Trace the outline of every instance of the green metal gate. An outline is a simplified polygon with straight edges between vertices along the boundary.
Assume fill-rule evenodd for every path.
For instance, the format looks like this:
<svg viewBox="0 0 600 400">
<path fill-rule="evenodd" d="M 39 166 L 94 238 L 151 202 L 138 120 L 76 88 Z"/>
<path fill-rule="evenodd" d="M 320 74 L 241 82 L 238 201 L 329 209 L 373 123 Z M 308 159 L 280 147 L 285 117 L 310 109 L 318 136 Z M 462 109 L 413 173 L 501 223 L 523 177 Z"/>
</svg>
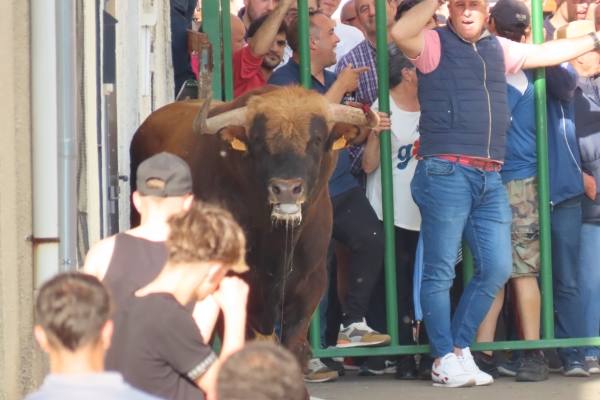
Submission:
<svg viewBox="0 0 600 400">
<path fill-rule="evenodd" d="M 486 343 L 474 343 L 471 348 L 475 350 L 512 350 L 588 346 L 600 346 L 600 337 L 559 339 L 554 339 L 554 322 L 552 281 L 548 153 L 546 110 L 546 85 L 544 68 L 539 68 L 535 75 L 535 95 L 538 168 L 538 182 L 540 237 L 542 314 L 541 319 L 542 339 L 531 341 L 501 341 Z M 310 339 L 314 357 L 395 355 L 406 354 L 429 353 L 429 345 L 400 345 L 398 341 L 398 322 L 394 236 L 393 193 L 391 157 L 383 156 L 391 154 L 391 140 L 389 130 L 380 134 L 380 145 L 385 243 L 385 276 L 387 332 L 391 337 L 390 345 L 383 347 L 321 348 L 319 310 L 315 311 L 310 330 Z M 233 99 L 233 85 L 231 56 L 230 9 L 229 0 L 202 0 L 204 28 L 213 46 L 213 90 L 214 98 L 227 101 Z M 380 111 L 389 112 L 389 83 L 385 0 L 375 0 L 376 4 L 378 90 Z M 311 86 L 308 0 L 298 0 L 298 16 L 301 82 L 307 89 Z M 542 0 L 532 0 L 532 27 L 534 44 L 544 42 Z M 468 282 L 473 272 L 473 263 L 469 251 L 465 247 L 463 266 L 464 279 Z"/>
</svg>

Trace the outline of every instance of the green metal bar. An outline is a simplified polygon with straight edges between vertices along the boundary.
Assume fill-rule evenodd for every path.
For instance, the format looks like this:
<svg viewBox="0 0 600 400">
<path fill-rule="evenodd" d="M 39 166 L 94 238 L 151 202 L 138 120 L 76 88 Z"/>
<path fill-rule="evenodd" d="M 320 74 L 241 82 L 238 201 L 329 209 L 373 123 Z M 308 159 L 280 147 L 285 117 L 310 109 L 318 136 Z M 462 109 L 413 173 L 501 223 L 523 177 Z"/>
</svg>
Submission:
<svg viewBox="0 0 600 400">
<path fill-rule="evenodd" d="M 219 6 L 219 2 L 214 0 L 202 0 L 202 16 L 203 31 L 207 34 L 212 46 L 213 54 L 212 86 L 213 98 L 218 100 L 222 100 L 221 69 L 221 39 Z"/>
<path fill-rule="evenodd" d="M 312 85 L 312 77 L 310 63 L 310 53 L 309 42 L 310 38 L 309 31 L 309 17 L 308 0 L 298 0 L 298 30 L 299 44 L 300 66 L 300 80 L 302 85 L 306 88 L 310 89 Z"/>
<path fill-rule="evenodd" d="M 472 344 L 471 349 L 476 351 L 485 350 L 490 350 L 494 351 L 503 350 L 517 350 L 570 347 L 593 346 L 600 346 L 600 336 L 593 338 L 553 339 L 536 340 L 532 341 L 504 341 L 480 343 L 476 343 Z M 412 345 L 410 346 L 394 346 L 359 348 L 361 347 L 339 349 L 337 348 L 330 348 L 313 351 L 313 356 L 318 357 L 331 357 L 346 356 L 351 357 L 408 354 L 430 353 L 429 345 Z"/>
<path fill-rule="evenodd" d="M 470 249 L 466 243 L 463 243 L 462 251 L 463 259 L 462 264 L 463 284 L 463 288 L 466 287 L 470 280 L 471 280 L 474 273 L 473 258 Z"/>
<path fill-rule="evenodd" d="M 382 202 L 385 242 L 384 264 L 386 303 L 387 332 L 391 337 L 391 344 L 396 346 L 399 342 L 398 335 L 398 317 L 396 275 L 394 208 L 390 130 L 380 133 L 380 160 L 381 174 Z M 379 110 L 386 113 L 390 112 L 389 95 L 389 60 L 387 46 L 387 29 L 386 0 L 376 0 L 376 34 Z"/>
<path fill-rule="evenodd" d="M 545 69 L 541 68 L 536 70 L 534 84 L 535 94 L 537 157 L 539 217 L 540 232 L 541 284 L 542 306 L 542 333 L 544 339 L 554 339 L 554 313 L 552 279 L 551 238 L 550 225 L 550 207 L 548 153 L 546 91 Z M 542 43 L 544 40 L 542 0 L 532 0 L 532 27 L 534 43 Z"/>
<path fill-rule="evenodd" d="M 300 63 L 300 81 L 303 87 L 310 89 L 312 86 L 312 77 L 310 65 L 309 30 L 309 17 L 308 0 L 298 0 L 298 28 Z M 313 314 L 310 327 L 310 341 L 313 352 L 321 348 L 320 308 L 318 305 Z"/>
<path fill-rule="evenodd" d="M 224 100 L 229 101 L 233 99 L 233 76 L 231 34 L 230 0 L 221 0 L 221 23 L 222 29 L 223 51 L 223 68 Z"/>
<path fill-rule="evenodd" d="M 321 349 L 321 343 L 320 312 L 320 308 L 318 305 L 312 317 L 310 328 L 310 343 L 314 353 Z"/>
</svg>

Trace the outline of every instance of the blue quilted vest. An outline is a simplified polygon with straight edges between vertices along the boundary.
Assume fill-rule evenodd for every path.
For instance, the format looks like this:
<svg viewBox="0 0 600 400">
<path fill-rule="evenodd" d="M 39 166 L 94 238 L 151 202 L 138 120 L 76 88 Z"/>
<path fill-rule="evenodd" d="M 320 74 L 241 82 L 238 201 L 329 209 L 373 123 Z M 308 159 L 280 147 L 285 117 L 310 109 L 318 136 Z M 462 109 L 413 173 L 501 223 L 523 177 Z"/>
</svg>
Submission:
<svg viewBox="0 0 600 400">
<path fill-rule="evenodd" d="M 419 72 L 419 98 L 421 107 L 419 156 L 428 156 L 440 154 L 456 154 L 488 158 L 500 161 L 504 160 L 506 131 L 509 125 L 509 113 L 507 103 L 507 87 L 503 51 L 499 42 L 496 38 L 486 33 L 476 43 L 466 42 L 447 26 L 437 29 L 441 43 L 441 57 L 439 66 L 432 72 L 425 74 Z"/>
</svg>

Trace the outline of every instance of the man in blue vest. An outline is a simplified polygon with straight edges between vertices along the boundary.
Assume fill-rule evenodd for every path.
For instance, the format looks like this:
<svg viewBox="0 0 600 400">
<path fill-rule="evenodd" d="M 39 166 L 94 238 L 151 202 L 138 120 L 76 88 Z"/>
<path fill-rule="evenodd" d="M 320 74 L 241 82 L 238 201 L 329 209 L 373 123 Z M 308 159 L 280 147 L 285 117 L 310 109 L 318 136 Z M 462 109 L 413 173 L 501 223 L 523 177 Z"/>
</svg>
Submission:
<svg viewBox="0 0 600 400">
<path fill-rule="evenodd" d="M 556 65 L 600 46 L 598 33 L 536 45 L 518 43 L 491 35 L 484 26 L 488 16 L 488 3 L 484 0 L 450 0 L 448 26 L 431 30 L 423 30 L 441 4 L 438 0 L 424 0 L 401 17 L 392 30 L 392 37 L 400 49 L 413 60 L 419 74 L 419 98 L 421 106 L 419 163 L 411 185 L 412 193 L 422 215 L 421 233 L 424 241 L 424 265 L 421 298 L 425 321 L 435 361 L 432 370 L 433 385 L 443 387 L 460 387 L 492 384 L 493 378 L 477 367 L 470 352 L 469 347 L 494 298 L 511 274 L 511 212 L 506 191 L 499 175 L 505 152 L 505 137 L 509 121 L 506 80 L 505 74 L 524 69 Z M 472 250 L 475 263 L 475 275 L 465 289 L 451 322 L 449 292 L 453 280 L 456 256 L 463 237 Z"/>
</svg>

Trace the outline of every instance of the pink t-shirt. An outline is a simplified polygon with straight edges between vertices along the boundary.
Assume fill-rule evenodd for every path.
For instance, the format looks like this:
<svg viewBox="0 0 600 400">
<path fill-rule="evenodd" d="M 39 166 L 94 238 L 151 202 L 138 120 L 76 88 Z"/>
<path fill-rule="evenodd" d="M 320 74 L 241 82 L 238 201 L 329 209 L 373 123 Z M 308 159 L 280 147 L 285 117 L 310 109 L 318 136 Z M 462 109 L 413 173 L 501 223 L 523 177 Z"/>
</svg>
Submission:
<svg viewBox="0 0 600 400">
<path fill-rule="evenodd" d="M 440 63 L 441 55 L 441 44 L 439 34 L 434 30 L 426 30 L 424 33 L 424 45 L 421 53 L 416 59 L 411 60 L 418 70 L 422 73 L 426 74 L 435 70 Z M 505 74 L 514 74 L 521 70 L 527 56 L 534 45 L 515 42 L 502 37 L 497 38 L 503 50 L 504 55 L 505 69 Z"/>
</svg>

